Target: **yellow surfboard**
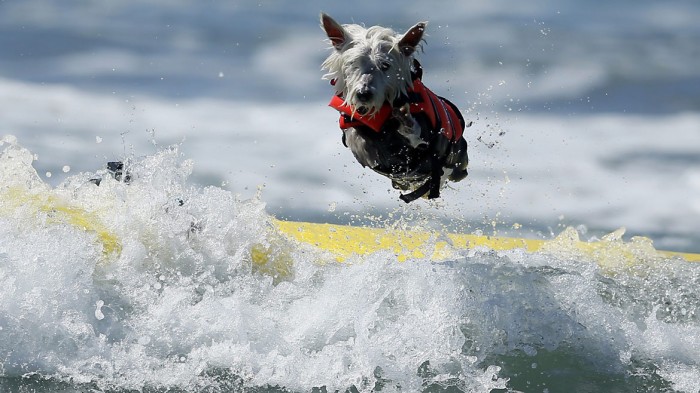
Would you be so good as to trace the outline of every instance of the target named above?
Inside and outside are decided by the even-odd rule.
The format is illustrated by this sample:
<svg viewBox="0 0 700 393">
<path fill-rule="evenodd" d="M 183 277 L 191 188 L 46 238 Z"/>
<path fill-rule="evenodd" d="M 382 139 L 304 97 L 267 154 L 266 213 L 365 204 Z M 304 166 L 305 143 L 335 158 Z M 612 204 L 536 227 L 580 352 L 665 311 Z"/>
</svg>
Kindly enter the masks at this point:
<svg viewBox="0 0 700 393">
<path fill-rule="evenodd" d="M 49 214 L 49 221 L 58 223 L 63 222 L 85 231 L 95 234 L 105 256 L 117 255 L 121 252 L 122 246 L 119 238 L 104 225 L 96 215 L 64 201 L 53 193 L 40 191 L 33 192 L 21 187 L 11 187 L 0 193 L 0 213 L 9 215 L 19 209 L 45 213 Z"/>
<path fill-rule="evenodd" d="M 643 260 L 678 258 L 691 262 L 700 262 L 700 254 L 655 250 L 649 238 L 636 237 L 626 242 L 621 239 L 624 230 L 620 229 L 595 242 L 585 242 L 580 240 L 576 231 L 572 228 L 567 229 L 554 239 L 547 240 L 450 233 L 444 234 L 437 232 L 414 230 L 403 230 L 285 221 L 275 221 L 275 227 L 286 236 L 294 240 L 328 252 L 341 262 L 349 260 L 355 255 L 363 256 L 380 251 L 389 251 L 396 255 L 398 261 L 404 261 L 410 258 L 425 258 L 435 261 L 447 259 L 461 251 L 474 249 L 500 251 L 521 249 L 529 253 L 544 253 L 564 257 L 591 259 L 604 267 L 631 266 Z"/>
<path fill-rule="evenodd" d="M 564 258 L 592 261 L 607 269 L 632 266 L 674 258 L 691 262 L 700 262 L 700 254 L 655 250 L 650 239 L 635 236 L 629 241 L 622 241 L 623 228 L 593 242 L 581 241 L 576 231 L 572 227 L 567 229 L 554 239 L 534 239 L 453 233 L 411 229 L 378 228 L 277 220 L 273 219 L 270 237 L 267 247 L 257 243 L 251 247 L 250 256 L 254 270 L 280 279 L 289 276 L 293 270 L 293 262 L 286 244 L 279 242 L 280 236 L 326 253 L 330 256 L 329 260 L 341 262 L 351 262 L 355 256 L 364 256 L 377 252 L 390 252 L 401 262 L 410 259 L 446 260 L 466 251 L 477 250 L 499 252 L 514 250 L 522 250 L 528 253 L 542 253 Z M 65 223 L 96 235 L 97 242 L 101 244 L 105 259 L 117 258 L 121 252 L 122 244 L 118 236 L 103 224 L 95 214 L 68 203 L 50 192 L 33 192 L 20 188 L 10 188 L 0 195 L 0 211 L 8 214 L 21 208 L 49 213 L 53 221 Z"/>
</svg>

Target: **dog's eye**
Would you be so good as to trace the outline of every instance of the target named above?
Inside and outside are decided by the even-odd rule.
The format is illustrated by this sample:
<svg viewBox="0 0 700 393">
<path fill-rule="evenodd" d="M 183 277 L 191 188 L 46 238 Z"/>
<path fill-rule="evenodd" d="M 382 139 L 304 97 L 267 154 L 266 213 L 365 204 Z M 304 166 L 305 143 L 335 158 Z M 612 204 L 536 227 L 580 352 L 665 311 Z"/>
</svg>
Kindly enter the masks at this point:
<svg viewBox="0 0 700 393">
<path fill-rule="evenodd" d="M 385 71 L 389 70 L 391 67 L 391 63 L 387 61 L 383 61 L 379 63 L 379 66 L 380 70 Z"/>
</svg>

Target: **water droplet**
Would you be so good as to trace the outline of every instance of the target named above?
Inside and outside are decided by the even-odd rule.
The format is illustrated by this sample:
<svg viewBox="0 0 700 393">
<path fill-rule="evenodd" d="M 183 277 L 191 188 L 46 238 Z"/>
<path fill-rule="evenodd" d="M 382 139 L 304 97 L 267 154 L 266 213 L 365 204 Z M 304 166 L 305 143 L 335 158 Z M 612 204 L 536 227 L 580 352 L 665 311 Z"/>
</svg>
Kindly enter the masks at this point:
<svg viewBox="0 0 700 393">
<path fill-rule="evenodd" d="M 100 300 L 96 301 L 96 309 L 94 313 L 95 317 L 97 320 L 101 320 L 105 317 L 101 309 L 104 304 L 104 301 Z"/>
</svg>

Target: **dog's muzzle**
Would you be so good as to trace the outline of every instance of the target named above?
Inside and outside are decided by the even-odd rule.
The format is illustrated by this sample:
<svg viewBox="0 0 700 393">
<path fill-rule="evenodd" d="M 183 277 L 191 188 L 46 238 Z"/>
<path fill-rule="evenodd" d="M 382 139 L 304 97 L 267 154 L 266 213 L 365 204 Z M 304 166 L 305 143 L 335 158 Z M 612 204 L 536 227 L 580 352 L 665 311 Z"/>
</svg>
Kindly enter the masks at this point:
<svg viewBox="0 0 700 393">
<path fill-rule="evenodd" d="M 372 100 L 374 95 L 371 89 L 367 86 L 362 86 L 355 94 L 356 101 L 361 105 L 357 105 L 357 111 L 362 115 L 366 114 L 369 110 L 369 108 L 366 104 L 370 103 Z"/>
<path fill-rule="evenodd" d="M 365 103 L 371 100 L 373 96 L 373 94 L 371 90 L 368 86 L 363 86 L 357 91 L 356 96 L 357 100 L 362 103 Z"/>
<path fill-rule="evenodd" d="M 373 78 L 371 74 L 363 74 L 360 78 L 360 86 L 355 93 L 355 97 L 358 103 L 362 104 L 366 104 L 372 101 L 374 97 L 374 90 L 371 86 L 372 80 Z M 362 114 L 366 114 L 369 109 L 366 105 L 357 105 L 357 109 L 358 113 Z"/>
</svg>

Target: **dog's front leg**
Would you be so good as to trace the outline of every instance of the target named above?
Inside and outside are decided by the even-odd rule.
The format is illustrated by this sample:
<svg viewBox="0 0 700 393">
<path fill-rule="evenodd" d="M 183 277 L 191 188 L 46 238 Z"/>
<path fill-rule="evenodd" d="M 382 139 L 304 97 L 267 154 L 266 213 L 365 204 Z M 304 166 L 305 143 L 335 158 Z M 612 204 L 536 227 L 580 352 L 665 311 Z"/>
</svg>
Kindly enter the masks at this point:
<svg viewBox="0 0 700 393">
<path fill-rule="evenodd" d="M 421 138 L 421 129 L 420 125 L 413 117 L 410 112 L 410 108 L 408 104 L 401 107 L 393 109 L 393 115 L 399 122 L 398 133 L 406 139 L 413 148 L 427 148 L 428 144 L 426 141 Z"/>
</svg>

